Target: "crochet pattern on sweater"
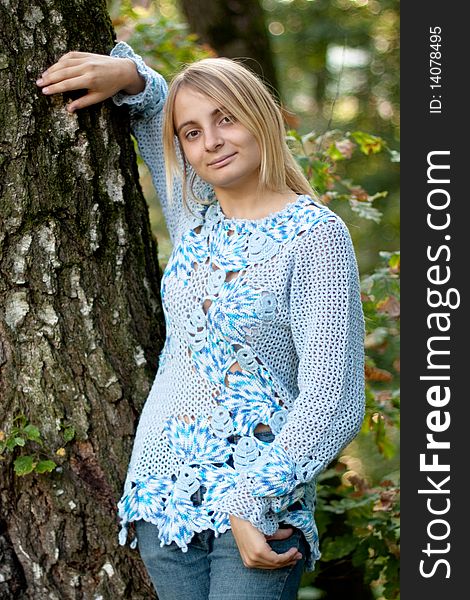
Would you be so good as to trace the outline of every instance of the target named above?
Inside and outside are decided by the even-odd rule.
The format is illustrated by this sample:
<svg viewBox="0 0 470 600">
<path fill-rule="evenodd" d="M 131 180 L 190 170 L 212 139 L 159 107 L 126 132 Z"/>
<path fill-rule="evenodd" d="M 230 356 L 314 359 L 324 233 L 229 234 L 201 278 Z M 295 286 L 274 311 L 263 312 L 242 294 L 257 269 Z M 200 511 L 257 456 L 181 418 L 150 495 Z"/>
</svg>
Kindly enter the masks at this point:
<svg viewBox="0 0 470 600">
<path fill-rule="evenodd" d="M 225 216 L 210 186 L 199 179 L 196 188 L 197 196 L 208 200 L 206 206 L 189 198 L 190 212 L 182 204 L 181 181 L 176 180 L 172 203 L 167 199 L 162 144 L 162 110 L 168 89 L 162 77 L 143 62 L 125 42 L 118 42 L 110 55 L 131 58 L 147 84 L 143 92 L 132 97 L 121 92 L 112 98 L 117 105 L 129 104 L 132 130 L 154 182 L 174 248 L 161 280 L 161 293 L 166 326 L 166 340 L 159 359 L 158 370 L 140 418 L 124 490 L 118 506 L 122 525 L 120 541 L 125 544 L 128 522 L 143 519 L 157 525 L 161 546 L 175 542 L 184 552 L 195 532 L 211 529 L 218 535 L 230 528 L 229 514 L 246 519 L 266 535 L 272 535 L 282 522 L 301 529 L 310 547 L 305 569 L 310 572 L 319 556 L 318 534 L 314 518 L 316 477 L 359 432 L 364 414 L 364 326 L 357 265 L 349 231 L 340 217 L 308 195 L 300 195 L 280 211 L 258 220 L 234 219 Z M 260 423 L 266 431 L 258 435 Z"/>
</svg>

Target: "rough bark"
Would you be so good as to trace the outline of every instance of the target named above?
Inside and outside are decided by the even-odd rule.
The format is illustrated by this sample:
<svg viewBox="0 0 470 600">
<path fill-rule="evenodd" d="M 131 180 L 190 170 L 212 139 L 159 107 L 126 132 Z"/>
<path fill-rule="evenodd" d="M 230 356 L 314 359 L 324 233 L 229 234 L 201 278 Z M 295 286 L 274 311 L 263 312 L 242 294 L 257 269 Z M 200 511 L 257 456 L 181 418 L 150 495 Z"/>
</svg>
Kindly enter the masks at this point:
<svg viewBox="0 0 470 600">
<path fill-rule="evenodd" d="M 278 95 L 278 83 L 274 64 L 271 53 L 269 37 L 266 28 L 264 14 L 259 0 L 180 0 L 181 7 L 189 23 L 191 30 L 199 35 L 201 41 L 210 45 L 221 56 L 232 58 L 242 57 L 251 59 L 246 64 L 274 88 L 276 95 Z"/>
<path fill-rule="evenodd" d="M 75 600 L 130 598 L 135 600 L 155 598 L 136 550 L 118 546 L 116 504 L 121 492 L 137 420 L 152 381 L 164 335 L 164 328 L 159 293 L 160 278 L 156 244 L 151 234 L 147 206 L 142 196 L 126 108 L 116 108 L 111 101 L 68 115 L 64 97 L 44 97 L 34 83 L 39 74 L 70 49 L 108 54 L 114 43 L 114 32 L 103 0 L 0 0 L 0 431 L 6 436 L 21 413 L 42 432 L 43 447 L 28 440 L 25 447 L 5 452 L 0 467 L 0 598 Z M 58 464 L 53 473 L 16 476 L 12 462 L 18 455 L 36 452 Z M 66 442 L 62 434 L 67 426 L 75 429 L 75 439 Z"/>
</svg>

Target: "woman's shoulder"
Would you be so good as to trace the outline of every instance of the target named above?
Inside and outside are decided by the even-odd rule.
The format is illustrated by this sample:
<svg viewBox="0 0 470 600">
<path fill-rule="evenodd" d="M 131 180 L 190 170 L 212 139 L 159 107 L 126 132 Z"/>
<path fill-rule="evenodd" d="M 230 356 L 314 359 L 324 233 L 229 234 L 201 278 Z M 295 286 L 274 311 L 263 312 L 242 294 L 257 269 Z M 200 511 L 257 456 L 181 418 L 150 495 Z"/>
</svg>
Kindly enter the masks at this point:
<svg viewBox="0 0 470 600">
<path fill-rule="evenodd" d="M 348 231 L 347 226 L 339 215 L 312 195 L 301 195 L 295 203 L 297 208 L 292 212 L 290 227 L 294 231 L 296 238 L 313 237 L 317 235 L 328 235 L 327 231 L 332 233 L 338 230 L 343 230 Z"/>
<path fill-rule="evenodd" d="M 287 254 L 296 257 L 296 261 L 301 260 L 310 260 L 321 255 L 332 252 L 349 254 L 354 251 L 349 227 L 340 215 L 311 195 L 305 195 L 300 202 L 300 208 L 292 217 L 292 221 L 289 226 L 290 234 L 288 238 L 292 243 L 288 243 L 286 248 Z"/>
<path fill-rule="evenodd" d="M 339 217 L 335 212 L 322 202 L 314 194 L 303 194 L 298 196 L 297 202 L 299 202 L 301 207 L 304 207 L 303 215 L 309 220 L 314 220 L 319 218 L 322 221 L 329 219 L 333 220 Z"/>
</svg>

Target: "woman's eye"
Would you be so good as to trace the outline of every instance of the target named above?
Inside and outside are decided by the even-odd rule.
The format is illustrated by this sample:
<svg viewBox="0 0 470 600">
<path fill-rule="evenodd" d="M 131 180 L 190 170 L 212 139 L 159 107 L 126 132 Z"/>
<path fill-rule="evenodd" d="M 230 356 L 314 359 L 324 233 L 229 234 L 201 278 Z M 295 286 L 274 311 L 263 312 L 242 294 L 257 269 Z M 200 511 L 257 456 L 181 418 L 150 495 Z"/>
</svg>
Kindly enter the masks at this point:
<svg viewBox="0 0 470 600">
<path fill-rule="evenodd" d="M 193 139 L 198 136 L 198 131 L 196 130 L 190 130 L 192 131 L 188 131 L 185 135 L 185 138 L 188 139 Z"/>
<path fill-rule="evenodd" d="M 221 119 L 221 123 L 232 123 L 234 122 L 234 118 L 230 115 L 226 115 Z"/>
</svg>

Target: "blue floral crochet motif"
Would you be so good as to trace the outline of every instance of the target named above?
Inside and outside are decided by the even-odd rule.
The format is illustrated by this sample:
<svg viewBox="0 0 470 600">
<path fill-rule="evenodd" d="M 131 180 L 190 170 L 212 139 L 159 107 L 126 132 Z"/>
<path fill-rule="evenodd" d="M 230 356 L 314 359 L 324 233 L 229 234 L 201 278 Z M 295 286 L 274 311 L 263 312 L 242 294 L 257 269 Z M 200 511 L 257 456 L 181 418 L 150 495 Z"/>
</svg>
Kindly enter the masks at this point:
<svg viewBox="0 0 470 600">
<path fill-rule="evenodd" d="M 262 454 L 256 465 L 256 470 L 253 474 L 252 479 L 252 492 L 254 496 L 283 496 L 293 491 L 296 486 L 316 477 L 322 466 L 317 460 L 307 458 L 301 463 L 303 468 L 300 470 L 298 466 L 281 446 L 274 444 Z"/>
<path fill-rule="evenodd" d="M 205 508 L 201 506 L 196 506 L 189 500 L 176 497 L 172 495 L 167 502 L 163 516 L 164 518 L 157 519 L 157 523 L 161 545 L 169 544 L 177 540 L 183 551 L 187 551 L 187 545 L 192 538 L 195 532 L 199 532 L 208 529 L 213 529 L 212 519 Z"/>
<path fill-rule="evenodd" d="M 166 436 L 169 444 L 175 454 L 188 465 L 196 465 L 218 463 L 223 463 L 227 461 L 231 453 L 230 443 L 225 439 L 215 436 L 211 429 L 207 418 L 201 418 L 196 421 L 187 423 L 182 419 L 175 417 L 171 417 L 168 421 L 164 430 Z"/>
<path fill-rule="evenodd" d="M 256 377 L 252 372 L 227 372 L 227 379 L 228 384 L 218 398 L 219 403 L 230 411 L 236 431 L 241 435 L 247 435 L 252 433 L 258 423 L 268 424 L 273 414 L 277 411 L 282 410 L 276 400 L 274 389 L 271 382 L 260 369 Z"/>
</svg>

